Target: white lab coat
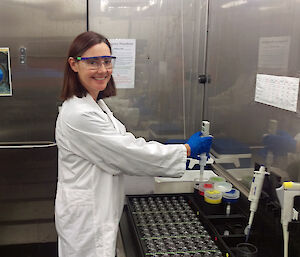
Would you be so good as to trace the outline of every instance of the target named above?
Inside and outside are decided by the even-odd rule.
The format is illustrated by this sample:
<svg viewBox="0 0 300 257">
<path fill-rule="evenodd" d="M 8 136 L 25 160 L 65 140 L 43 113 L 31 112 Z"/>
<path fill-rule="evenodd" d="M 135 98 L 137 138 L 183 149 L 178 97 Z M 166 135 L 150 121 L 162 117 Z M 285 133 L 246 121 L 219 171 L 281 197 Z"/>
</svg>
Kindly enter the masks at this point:
<svg viewBox="0 0 300 257">
<path fill-rule="evenodd" d="M 56 128 L 56 140 L 58 147 L 58 181 L 55 206 L 55 222 L 58 235 L 59 247 L 59 257 L 114 257 L 118 225 L 123 210 L 124 196 L 123 174 L 133 175 L 179 177 L 183 175 L 186 163 L 186 149 L 184 145 L 164 145 L 157 142 L 147 142 L 141 138 L 136 139 L 131 133 L 126 132 L 125 127 L 113 115 L 102 99 L 96 103 L 88 93 L 84 98 L 73 97 L 64 102 L 57 119 Z"/>
</svg>

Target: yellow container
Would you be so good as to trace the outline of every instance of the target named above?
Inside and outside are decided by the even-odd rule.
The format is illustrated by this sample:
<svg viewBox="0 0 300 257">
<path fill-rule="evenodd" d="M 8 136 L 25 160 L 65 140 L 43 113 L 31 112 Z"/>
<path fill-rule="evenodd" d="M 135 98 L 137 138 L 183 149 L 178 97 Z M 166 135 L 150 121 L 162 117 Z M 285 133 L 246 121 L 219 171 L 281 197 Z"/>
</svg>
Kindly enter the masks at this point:
<svg viewBox="0 0 300 257">
<path fill-rule="evenodd" d="M 221 203 L 222 197 L 222 193 L 220 191 L 216 190 L 206 190 L 204 193 L 204 198 L 205 202 L 212 204 L 217 204 Z"/>
</svg>

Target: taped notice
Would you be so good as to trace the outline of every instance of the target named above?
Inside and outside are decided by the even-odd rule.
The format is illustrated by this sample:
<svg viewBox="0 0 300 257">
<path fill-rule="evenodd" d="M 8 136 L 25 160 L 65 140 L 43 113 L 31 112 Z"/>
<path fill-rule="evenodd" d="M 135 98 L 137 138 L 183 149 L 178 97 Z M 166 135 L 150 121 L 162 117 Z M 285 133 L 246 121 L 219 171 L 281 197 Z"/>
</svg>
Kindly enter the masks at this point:
<svg viewBox="0 0 300 257">
<path fill-rule="evenodd" d="M 280 37 L 263 37 L 259 39 L 259 44 L 258 67 L 260 68 L 264 68 L 277 69 L 286 70 L 288 67 L 290 48 L 290 44 L 291 40 L 289 36 L 284 36 Z"/>
<path fill-rule="evenodd" d="M 112 54 L 117 57 L 115 65 L 113 71 L 113 75 L 117 88 L 134 88 L 135 76 L 135 63 L 136 43 L 136 39 L 109 39 L 112 47 Z"/>
<path fill-rule="evenodd" d="M 297 106 L 299 86 L 299 78 L 279 76 L 268 75 L 262 74 L 257 74 L 256 78 L 256 82 L 255 101 L 261 103 L 273 106 L 290 111 L 297 112 Z"/>
</svg>

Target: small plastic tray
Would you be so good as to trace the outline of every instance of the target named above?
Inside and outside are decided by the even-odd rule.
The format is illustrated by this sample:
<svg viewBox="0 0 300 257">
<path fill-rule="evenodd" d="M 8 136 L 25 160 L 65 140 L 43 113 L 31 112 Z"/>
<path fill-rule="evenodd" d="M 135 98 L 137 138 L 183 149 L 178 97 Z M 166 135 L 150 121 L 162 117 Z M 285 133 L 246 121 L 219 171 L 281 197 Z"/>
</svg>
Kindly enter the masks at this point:
<svg viewBox="0 0 300 257">
<path fill-rule="evenodd" d="M 201 184 L 200 182 L 198 186 L 199 194 L 203 196 L 204 196 L 205 191 L 208 190 L 213 190 L 214 188 L 214 184 L 206 182 L 201 182 Z"/>
<path fill-rule="evenodd" d="M 194 190 L 195 200 L 200 207 L 200 209 L 204 216 L 208 218 L 213 217 L 226 217 L 226 211 L 227 205 L 228 204 L 223 201 L 219 204 L 210 204 L 204 201 L 204 196 L 199 195 L 198 190 Z M 239 206 L 239 201 L 237 202 L 232 202 L 230 208 L 231 208 L 230 212 L 230 216 L 244 217 L 246 216 Z"/>
<path fill-rule="evenodd" d="M 218 233 L 222 236 L 244 236 L 244 232 L 245 228 L 247 225 L 247 219 L 245 218 L 240 217 L 238 218 L 227 218 L 227 216 L 222 217 L 224 218 L 212 219 L 210 219 L 210 221 L 216 229 Z"/>
<path fill-rule="evenodd" d="M 215 190 L 217 190 L 223 193 L 231 191 L 232 187 L 232 184 L 228 182 L 216 182 L 214 185 Z"/>
<path fill-rule="evenodd" d="M 199 170 L 189 170 L 184 172 L 184 175 L 180 178 L 155 177 L 155 188 L 154 193 L 156 194 L 181 193 L 192 193 L 194 189 L 194 185 L 200 175 Z M 210 170 L 205 170 L 204 173 L 204 179 L 207 179 L 211 177 L 216 176 L 214 172 Z"/>
</svg>

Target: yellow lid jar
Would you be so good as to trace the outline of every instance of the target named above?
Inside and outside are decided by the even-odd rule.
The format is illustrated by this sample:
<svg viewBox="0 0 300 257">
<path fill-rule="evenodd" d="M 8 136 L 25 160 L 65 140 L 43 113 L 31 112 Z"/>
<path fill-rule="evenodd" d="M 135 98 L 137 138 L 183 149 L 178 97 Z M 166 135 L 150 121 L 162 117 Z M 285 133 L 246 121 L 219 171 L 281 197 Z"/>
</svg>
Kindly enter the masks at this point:
<svg viewBox="0 0 300 257">
<path fill-rule="evenodd" d="M 206 190 L 204 193 L 204 198 L 205 202 L 212 204 L 217 204 L 221 203 L 222 197 L 222 193 L 220 191 L 216 190 Z"/>
</svg>

